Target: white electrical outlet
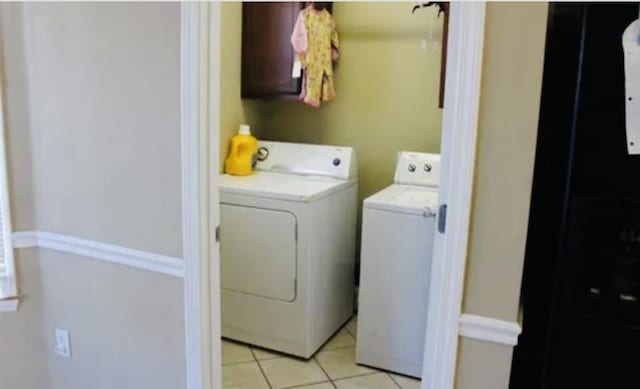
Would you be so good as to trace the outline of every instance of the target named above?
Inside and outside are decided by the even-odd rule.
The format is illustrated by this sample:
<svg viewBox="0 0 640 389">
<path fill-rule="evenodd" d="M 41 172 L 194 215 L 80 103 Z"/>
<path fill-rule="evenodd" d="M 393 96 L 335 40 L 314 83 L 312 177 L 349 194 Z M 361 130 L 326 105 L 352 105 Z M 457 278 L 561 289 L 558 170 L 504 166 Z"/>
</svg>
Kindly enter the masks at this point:
<svg viewBox="0 0 640 389">
<path fill-rule="evenodd" d="M 71 358 L 71 353 L 70 338 L 69 331 L 55 328 L 55 353 L 60 356 L 66 358 Z"/>
</svg>

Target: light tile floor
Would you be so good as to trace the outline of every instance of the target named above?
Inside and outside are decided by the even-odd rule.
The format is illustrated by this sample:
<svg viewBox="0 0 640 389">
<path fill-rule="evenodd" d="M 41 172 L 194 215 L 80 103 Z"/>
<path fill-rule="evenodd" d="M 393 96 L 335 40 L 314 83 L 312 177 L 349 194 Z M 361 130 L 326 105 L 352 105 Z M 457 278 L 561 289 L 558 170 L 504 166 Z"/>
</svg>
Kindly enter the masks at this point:
<svg viewBox="0 0 640 389">
<path fill-rule="evenodd" d="M 313 358 L 307 361 L 278 353 L 226 340 L 222 341 L 223 361 L 223 389 L 282 389 L 286 388 L 319 389 L 419 389 L 420 384 L 419 380 L 358 365 L 355 362 L 355 348 L 357 320 L 354 316 Z"/>
</svg>

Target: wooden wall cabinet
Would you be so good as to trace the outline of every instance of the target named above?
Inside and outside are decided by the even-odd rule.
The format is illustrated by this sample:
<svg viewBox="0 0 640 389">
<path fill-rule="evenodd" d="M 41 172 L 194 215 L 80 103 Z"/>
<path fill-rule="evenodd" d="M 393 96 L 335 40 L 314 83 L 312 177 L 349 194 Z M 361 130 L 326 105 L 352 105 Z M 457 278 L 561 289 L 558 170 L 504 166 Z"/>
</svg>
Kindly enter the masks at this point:
<svg viewBox="0 0 640 389">
<path fill-rule="evenodd" d="M 292 68 L 295 57 L 290 41 L 294 26 L 300 11 L 305 4 L 301 2 L 244 2 L 242 6 L 242 63 L 241 98 L 277 99 L 298 96 L 301 90 L 301 78 L 292 78 Z"/>
<path fill-rule="evenodd" d="M 299 13 L 309 3 L 305 2 L 243 2 L 242 7 L 242 61 L 241 84 L 241 97 L 247 99 L 293 99 L 298 97 L 301 91 L 301 78 L 292 78 L 292 69 L 295 56 L 290 40 Z M 319 9 L 324 8 L 332 13 L 333 3 L 329 2 L 314 2 L 313 6 Z"/>
</svg>

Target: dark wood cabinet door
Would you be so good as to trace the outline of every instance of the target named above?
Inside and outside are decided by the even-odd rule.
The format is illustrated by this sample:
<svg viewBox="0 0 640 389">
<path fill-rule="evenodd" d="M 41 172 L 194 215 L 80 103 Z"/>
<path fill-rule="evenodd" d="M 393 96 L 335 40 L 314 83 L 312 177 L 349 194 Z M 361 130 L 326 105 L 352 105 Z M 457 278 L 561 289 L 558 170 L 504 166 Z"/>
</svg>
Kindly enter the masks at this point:
<svg viewBox="0 0 640 389">
<path fill-rule="evenodd" d="M 300 78 L 292 78 L 292 68 L 294 60 L 294 54 L 290 39 L 296 21 L 303 4 L 299 2 L 249 2 L 243 3 L 242 26 L 242 98 L 264 98 L 300 94 L 301 82 Z"/>
</svg>

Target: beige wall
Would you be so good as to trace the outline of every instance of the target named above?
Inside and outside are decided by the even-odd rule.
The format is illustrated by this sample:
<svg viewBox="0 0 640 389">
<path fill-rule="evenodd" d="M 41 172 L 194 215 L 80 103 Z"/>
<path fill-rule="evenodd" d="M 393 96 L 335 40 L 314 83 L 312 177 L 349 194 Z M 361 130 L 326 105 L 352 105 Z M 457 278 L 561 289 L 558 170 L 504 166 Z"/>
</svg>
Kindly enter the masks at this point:
<svg viewBox="0 0 640 389">
<path fill-rule="evenodd" d="M 40 256 L 44 315 L 44 325 L 51 389 L 136 389 L 147 388 L 178 389 L 186 386 L 182 279 L 130 268 L 124 266 L 41 249 Z M 72 360 L 59 358 L 53 353 L 55 327 L 68 329 L 71 334 Z"/>
<path fill-rule="evenodd" d="M 481 341 L 473 339 L 461 338 L 459 346 L 459 350 L 456 383 L 456 388 L 461 389 L 507 389 L 509 385 L 511 363 L 513 350 L 511 346 Z"/>
<path fill-rule="evenodd" d="M 180 140 L 179 121 L 179 48 L 180 6 L 176 3 L 97 3 L 15 4 L 1 6 L 3 56 L 8 132 L 13 219 L 16 229 L 36 229 L 73 235 L 172 256 L 181 256 Z M 175 278 L 49 250 L 17 249 L 21 305 L 17 313 L 0 315 L 0 387 L 10 389 L 162 388 L 173 389 L 185 386 L 185 361 L 182 280 Z M 71 330 L 72 360 L 61 359 L 53 353 L 53 334 L 56 327 Z M 27 22 L 22 40 L 21 10 Z"/>
<path fill-rule="evenodd" d="M 238 2 L 224 2 L 221 7 L 222 17 L 221 34 L 222 38 L 221 47 L 221 55 L 220 126 L 220 170 L 224 168 L 223 162 L 227 155 L 230 138 L 237 132 L 239 124 L 249 123 L 252 127 L 252 131 L 255 136 L 260 137 L 262 104 L 258 101 L 244 100 L 240 99 L 241 71 L 241 52 L 242 42 L 241 38 L 242 26 L 242 4 Z"/>
<path fill-rule="evenodd" d="M 464 312 L 515 322 L 518 316 L 520 287 L 528 222 L 528 216 L 537 131 L 547 17 L 547 3 L 488 3 L 487 8 L 484 56 L 478 143 L 469 253 L 463 308 Z M 462 340 L 460 347 L 458 381 L 458 388 L 506 388 L 509 376 L 512 348 L 471 340 Z"/>
<path fill-rule="evenodd" d="M 9 184 L 11 209 L 21 210 L 12 214 L 12 223 L 15 229 L 33 229 L 35 225 L 33 186 L 29 103 L 27 75 L 27 69 L 24 46 L 24 27 L 23 8 L 15 3 L 1 3 L 0 8 L 0 62 L 3 105 L 6 126 L 8 130 L 5 136 L 10 186 Z"/>
<path fill-rule="evenodd" d="M 411 14 L 412 3 L 400 2 L 335 2 L 334 11 L 340 34 L 341 55 L 336 74 L 337 99 L 319 109 L 310 108 L 297 101 L 269 102 L 258 102 L 260 109 L 252 118 L 262 138 L 272 140 L 354 146 L 358 153 L 360 198 L 364 197 L 392 183 L 397 152 L 406 149 L 417 151 L 439 152 L 440 141 L 441 111 L 438 106 L 442 27 L 442 18 L 436 20 L 436 11 L 430 8 Z M 224 44 L 240 44 L 240 12 L 223 19 L 234 26 L 235 31 L 223 36 Z M 223 89 L 227 94 L 240 92 L 238 60 L 236 79 L 223 80 Z M 239 9 L 239 4 L 225 4 L 222 10 L 233 7 Z M 421 50 L 421 39 L 427 39 L 426 51 Z M 222 147 L 227 145 L 223 134 Z M 239 51 L 234 58 L 239 58 Z"/>
<path fill-rule="evenodd" d="M 547 3 L 488 3 L 486 29 L 475 182 L 464 311 L 512 321 L 517 317 L 520 283 L 528 223 L 529 204 L 535 152 L 542 76 L 547 13 Z"/>
<path fill-rule="evenodd" d="M 181 242 L 179 74 L 180 8 L 179 3 L 35 3 L 25 5 L 26 13 L 30 96 L 37 220 L 38 228 L 174 256 L 181 256 Z"/>
</svg>

